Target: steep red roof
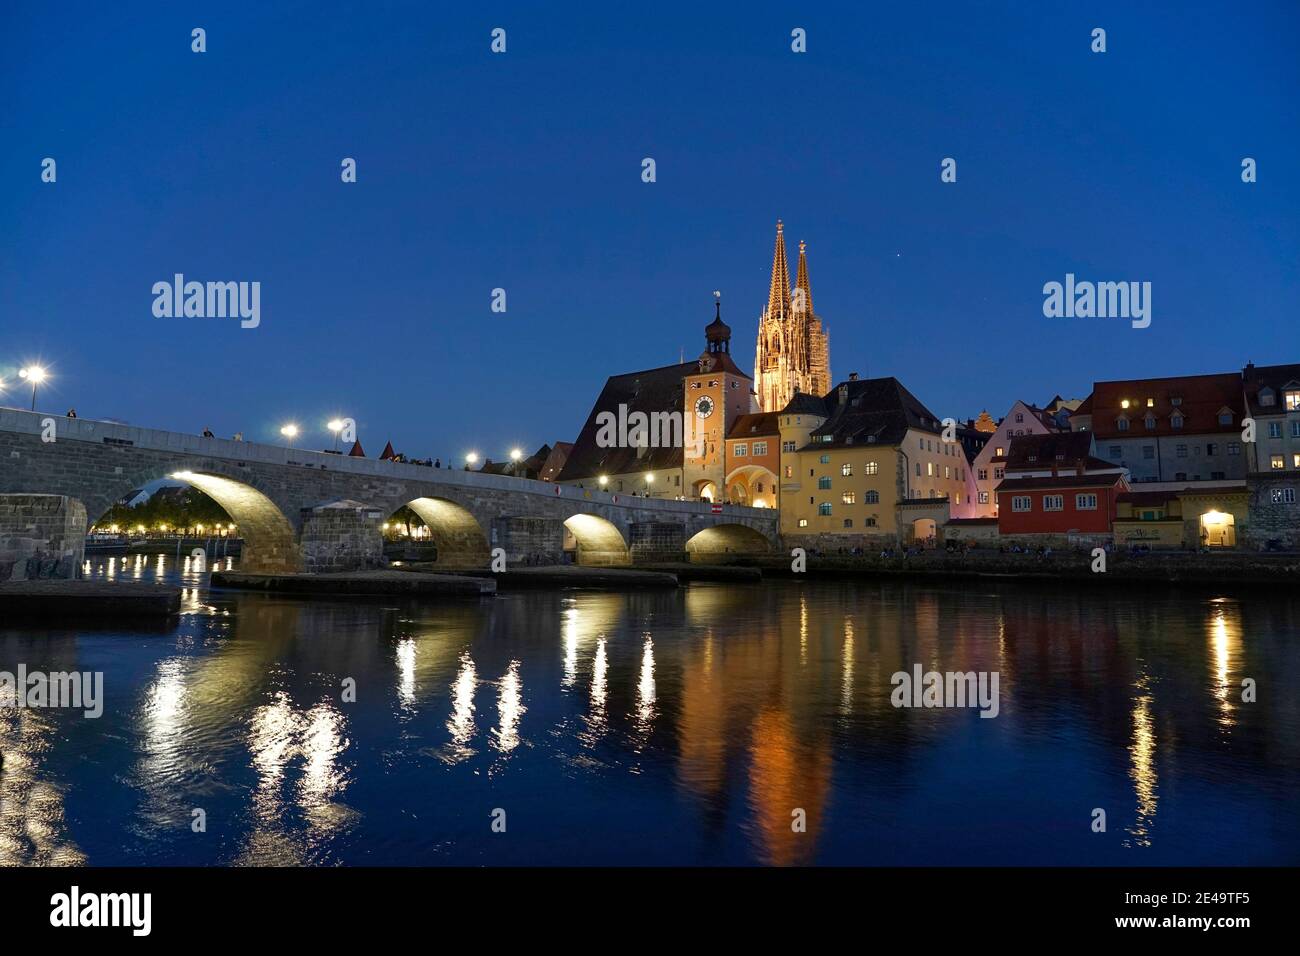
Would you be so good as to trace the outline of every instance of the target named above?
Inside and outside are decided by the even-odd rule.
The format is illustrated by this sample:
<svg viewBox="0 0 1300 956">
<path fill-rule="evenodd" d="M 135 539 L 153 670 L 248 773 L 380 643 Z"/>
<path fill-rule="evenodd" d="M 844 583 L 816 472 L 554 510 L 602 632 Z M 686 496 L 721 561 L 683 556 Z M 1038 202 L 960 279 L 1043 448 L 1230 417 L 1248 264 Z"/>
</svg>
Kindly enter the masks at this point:
<svg viewBox="0 0 1300 956">
<path fill-rule="evenodd" d="M 380 460 L 391 460 L 395 458 L 396 454 L 390 442 L 387 442 L 385 446 L 384 450 L 379 457 Z"/>
<path fill-rule="evenodd" d="M 359 457 L 363 458 L 366 457 L 363 449 L 358 439 L 356 440 L 353 445 L 349 453 L 349 457 Z"/>
<path fill-rule="evenodd" d="M 1095 383 L 1091 400 L 1092 430 L 1100 438 L 1130 438 L 1194 434 L 1238 432 L 1245 414 L 1241 373 L 1225 373 L 1192 376 L 1101 382 Z M 1182 428 L 1174 428 L 1171 423 L 1175 411 L 1183 417 Z M 1227 408 L 1232 420 L 1225 424 L 1219 422 L 1220 411 Z M 1128 417 L 1128 430 L 1121 430 L 1116 423 L 1121 416 Z M 1147 429 L 1145 421 L 1149 414 L 1154 420 L 1154 427 Z"/>
</svg>

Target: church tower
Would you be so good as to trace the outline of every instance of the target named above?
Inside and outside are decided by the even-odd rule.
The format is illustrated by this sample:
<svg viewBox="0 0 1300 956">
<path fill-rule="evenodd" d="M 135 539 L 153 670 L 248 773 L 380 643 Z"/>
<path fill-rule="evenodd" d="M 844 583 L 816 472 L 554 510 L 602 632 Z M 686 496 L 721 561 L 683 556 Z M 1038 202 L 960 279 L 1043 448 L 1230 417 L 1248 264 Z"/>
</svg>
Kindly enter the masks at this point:
<svg viewBox="0 0 1300 956">
<path fill-rule="evenodd" d="M 831 389 L 828 334 L 814 311 L 807 264 L 806 245 L 801 240 L 795 286 L 791 289 L 782 222 L 778 220 L 768 305 L 760 317 L 754 377 L 756 390 L 762 412 L 773 412 L 782 410 L 797 391 L 821 397 Z"/>
</svg>

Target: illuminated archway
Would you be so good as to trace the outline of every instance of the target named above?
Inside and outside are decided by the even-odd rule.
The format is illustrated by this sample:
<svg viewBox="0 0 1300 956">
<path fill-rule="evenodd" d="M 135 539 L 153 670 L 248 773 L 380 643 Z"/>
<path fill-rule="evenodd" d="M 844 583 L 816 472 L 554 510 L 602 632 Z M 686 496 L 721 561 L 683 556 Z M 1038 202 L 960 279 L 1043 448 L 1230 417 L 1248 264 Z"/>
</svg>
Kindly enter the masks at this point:
<svg viewBox="0 0 1300 956">
<path fill-rule="evenodd" d="M 712 502 L 717 500 L 718 490 L 714 482 L 707 479 L 696 481 L 692 489 L 694 497 Z"/>
<path fill-rule="evenodd" d="M 937 539 L 937 532 L 938 526 L 935 518 L 916 518 L 912 523 L 913 540 L 917 543 L 924 543 L 931 539 Z"/>
<path fill-rule="evenodd" d="M 761 465 L 747 464 L 733 469 L 727 478 L 728 500 L 733 504 L 762 508 L 773 508 L 777 506 L 777 477 L 771 470 Z"/>
<path fill-rule="evenodd" d="M 489 562 L 489 544 L 486 534 L 473 514 L 461 505 L 446 499 L 430 497 L 421 497 L 408 502 L 406 506 L 418 516 L 428 530 L 428 539 L 436 549 L 435 561 L 439 566 L 460 567 L 486 567 Z"/>
<path fill-rule="evenodd" d="M 1213 548 L 1231 548 L 1236 546 L 1235 525 L 1235 516 L 1230 512 L 1221 512 L 1214 508 L 1201 514 L 1199 519 L 1200 527 L 1200 539 L 1203 546 Z"/>
<path fill-rule="evenodd" d="M 573 535 L 576 545 L 576 564 L 591 566 L 626 566 L 632 563 L 629 549 L 623 536 L 617 527 L 606 519 L 587 514 L 575 514 L 564 521 L 565 528 Z"/>
<path fill-rule="evenodd" d="M 216 502 L 231 517 L 243 542 L 238 570 L 258 573 L 297 572 L 301 565 L 293 527 L 278 506 L 264 494 L 251 486 L 229 478 L 210 474 L 182 471 L 168 476 L 197 488 Z"/>
<path fill-rule="evenodd" d="M 706 561 L 724 555 L 754 555 L 767 553 L 770 549 L 770 543 L 762 533 L 746 526 L 737 524 L 722 524 L 701 530 L 686 542 L 686 549 L 691 561 Z"/>
</svg>

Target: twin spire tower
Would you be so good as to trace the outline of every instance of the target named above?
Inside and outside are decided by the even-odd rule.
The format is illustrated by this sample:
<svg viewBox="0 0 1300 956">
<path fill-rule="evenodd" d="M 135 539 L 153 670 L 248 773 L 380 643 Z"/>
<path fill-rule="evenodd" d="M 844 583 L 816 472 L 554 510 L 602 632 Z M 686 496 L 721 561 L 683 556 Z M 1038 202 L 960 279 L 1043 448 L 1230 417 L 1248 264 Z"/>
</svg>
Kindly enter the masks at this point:
<svg viewBox="0 0 1300 956">
<path fill-rule="evenodd" d="M 795 286 L 791 289 L 782 222 L 778 219 L 768 305 L 760 317 L 754 373 L 755 388 L 762 412 L 777 412 L 783 409 L 797 391 L 820 397 L 831 390 L 828 334 L 814 310 L 808 274 L 805 242 L 801 241 Z"/>
</svg>

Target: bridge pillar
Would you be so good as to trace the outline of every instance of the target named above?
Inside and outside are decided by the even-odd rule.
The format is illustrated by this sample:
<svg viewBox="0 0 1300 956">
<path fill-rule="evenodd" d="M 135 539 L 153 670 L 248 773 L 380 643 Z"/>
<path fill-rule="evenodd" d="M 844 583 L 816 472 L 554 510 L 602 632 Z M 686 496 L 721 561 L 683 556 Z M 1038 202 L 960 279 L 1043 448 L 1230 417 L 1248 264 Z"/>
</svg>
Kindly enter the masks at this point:
<svg viewBox="0 0 1300 956">
<path fill-rule="evenodd" d="M 83 503 L 73 498 L 55 495 L 0 494 L 0 582 L 44 578 L 75 578 L 79 576 L 84 554 L 87 513 Z"/>
<path fill-rule="evenodd" d="M 666 521 L 636 521 L 629 524 L 629 548 L 633 564 L 665 562 L 682 562 L 687 560 L 686 550 L 687 530 L 685 523 Z"/>
<path fill-rule="evenodd" d="M 379 568 L 383 566 L 382 512 L 357 501 L 343 500 L 302 510 L 302 528 L 299 542 L 302 570 L 308 572 L 337 572 Z"/>
<path fill-rule="evenodd" d="M 563 520 L 556 518 L 502 516 L 493 520 L 491 534 L 491 546 L 504 548 L 508 565 L 551 565 L 563 562 L 565 530 Z"/>
</svg>

